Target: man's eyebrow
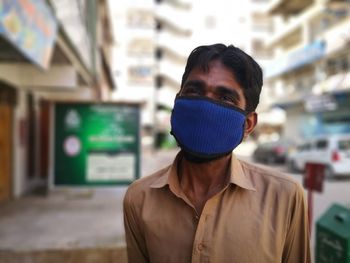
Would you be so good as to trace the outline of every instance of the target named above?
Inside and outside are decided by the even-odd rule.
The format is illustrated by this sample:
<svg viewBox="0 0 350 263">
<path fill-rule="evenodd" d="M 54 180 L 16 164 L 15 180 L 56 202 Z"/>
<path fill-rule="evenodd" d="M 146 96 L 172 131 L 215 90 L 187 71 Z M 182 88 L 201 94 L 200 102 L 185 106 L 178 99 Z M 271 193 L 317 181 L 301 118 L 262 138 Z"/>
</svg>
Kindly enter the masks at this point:
<svg viewBox="0 0 350 263">
<path fill-rule="evenodd" d="M 190 80 L 186 81 L 183 87 L 190 86 L 203 87 L 205 83 L 203 81 L 199 80 Z"/>
</svg>

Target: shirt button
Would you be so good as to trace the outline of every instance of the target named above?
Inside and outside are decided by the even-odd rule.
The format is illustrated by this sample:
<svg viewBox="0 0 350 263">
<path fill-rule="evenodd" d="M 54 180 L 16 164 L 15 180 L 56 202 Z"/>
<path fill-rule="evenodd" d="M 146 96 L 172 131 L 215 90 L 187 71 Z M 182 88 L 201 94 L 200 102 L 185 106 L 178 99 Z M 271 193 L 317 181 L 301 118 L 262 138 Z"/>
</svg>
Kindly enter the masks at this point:
<svg viewBox="0 0 350 263">
<path fill-rule="evenodd" d="M 204 247 L 204 246 L 201 242 L 200 245 L 199 243 L 197 247 L 198 251 L 202 251 Z"/>
</svg>

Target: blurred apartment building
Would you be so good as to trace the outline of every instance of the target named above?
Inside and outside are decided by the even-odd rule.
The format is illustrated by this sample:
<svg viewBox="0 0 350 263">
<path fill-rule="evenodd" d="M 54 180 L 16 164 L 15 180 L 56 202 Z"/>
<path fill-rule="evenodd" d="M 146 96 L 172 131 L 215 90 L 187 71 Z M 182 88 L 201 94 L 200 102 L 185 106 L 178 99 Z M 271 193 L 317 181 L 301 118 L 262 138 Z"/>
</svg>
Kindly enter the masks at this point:
<svg viewBox="0 0 350 263">
<path fill-rule="evenodd" d="M 31 1 L 3 0 L 0 4 L 0 201 L 20 196 L 37 187 L 47 183 L 51 163 L 50 145 L 52 137 L 50 126 L 52 119 L 52 102 L 59 100 L 87 100 L 99 101 L 108 100 L 115 85 L 110 71 L 111 47 L 113 43 L 108 3 L 104 0 L 93 1 L 75 0 L 46 1 L 42 0 Z"/>
<path fill-rule="evenodd" d="M 155 84 L 156 89 L 155 92 L 156 104 L 154 137 L 155 141 L 154 144 L 156 148 L 170 146 L 175 144 L 174 138 L 170 134 L 170 120 L 171 112 L 176 94 L 178 93 L 180 89 L 182 76 L 188 55 L 194 47 L 191 38 L 194 29 L 191 23 L 191 18 L 193 13 L 191 1 L 181 0 L 172 1 L 160 0 L 156 0 L 155 12 L 156 30 L 155 41 L 156 39 L 155 55 L 156 59 Z"/>
<path fill-rule="evenodd" d="M 179 89 L 182 73 L 189 50 L 190 43 L 188 40 L 191 33 L 187 24 L 191 5 L 183 0 L 164 1 L 146 0 L 134 0 L 132 1 L 118 1 L 115 5 L 113 13 L 116 33 L 124 36 L 116 42 L 115 61 L 114 74 L 119 85 L 118 91 L 114 93 L 113 98 L 120 101 L 124 100 L 142 103 L 142 126 L 143 146 L 151 148 L 159 144 L 169 133 L 169 123 L 170 113 L 176 93 Z"/>
<path fill-rule="evenodd" d="M 282 107 L 285 111 L 287 120 L 284 127 L 284 136 L 297 140 L 321 134 L 344 133 L 350 133 L 350 12 L 350 5 L 349 1 L 335 0 L 272 0 L 267 9 L 267 13 L 273 16 L 274 26 L 274 35 L 265 42 L 267 48 L 274 52 L 274 61 L 265 68 L 265 82 L 269 84 L 268 94 L 270 106 Z"/>
<path fill-rule="evenodd" d="M 142 125 L 143 129 L 143 143 L 148 146 L 165 147 L 174 142 L 169 133 L 171 111 L 176 93 L 179 91 L 186 60 L 193 48 L 200 45 L 219 43 L 232 44 L 250 53 L 264 68 L 271 57 L 271 53 L 264 45 L 264 40 L 270 36 L 273 29 L 272 19 L 265 11 L 269 4 L 269 0 L 254 0 L 241 2 L 238 9 L 236 2 L 220 0 L 214 1 L 168 0 L 136 0 L 128 1 L 124 0 L 113 3 L 113 12 L 116 35 L 124 36 L 118 39 L 115 55 L 115 65 L 114 72 L 118 84 L 118 88 L 113 97 L 118 100 L 138 101 L 143 103 Z M 260 108 L 268 111 L 269 104 L 264 104 L 267 100 L 263 98 Z M 269 115 L 265 115 L 266 124 Z"/>
<path fill-rule="evenodd" d="M 142 103 L 142 127 L 151 127 L 154 122 L 153 118 L 154 106 L 154 67 L 155 63 L 154 52 L 155 47 L 154 38 L 155 31 L 154 30 L 155 22 L 153 13 L 154 5 L 153 0 L 133 0 L 131 1 L 125 0 L 119 1 L 110 1 L 113 17 L 114 29 L 118 37 L 115 44 L 114 59 L 115 61 L 113 69 L 113 73 L 118 84 L 118 88 L 117 92 L 113 93 L 113 99 L 120 101 L 129 101 Z"/>
<path fill-rule="evenodd" d="M 246 50 L 259 64 L 265 73 L 267 67 L 270 65 L 273 55 L 272 50 L 265 45 L 266 40 L 270 39 L 275 29 L 275 26 L 273 22 L 273 17 L 265 10 L 268 10 L 273 0 L 251 0 L 248 6 L 247 16 L 248 22 L 248 27 L 246 30 L 249 35 L 247 43 L 248 45 Z M 264 82 L 260 97 L 260 101 L 257 110 L 258 114 L 258 124 L 252 136 L 258 141 L 273 140 L 278 139 L 285 121 L 285 115 L 283 110 L 271 107 L 270 87 L 268 81 L 267 83 L 264 77 Z"/>
</svg>

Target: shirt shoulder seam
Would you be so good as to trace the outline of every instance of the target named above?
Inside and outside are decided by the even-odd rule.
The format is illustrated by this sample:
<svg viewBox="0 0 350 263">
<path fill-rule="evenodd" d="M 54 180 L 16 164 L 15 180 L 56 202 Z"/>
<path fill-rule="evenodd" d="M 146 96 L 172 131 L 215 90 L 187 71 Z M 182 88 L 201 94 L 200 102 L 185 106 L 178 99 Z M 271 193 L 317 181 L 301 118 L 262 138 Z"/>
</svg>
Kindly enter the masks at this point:
<svg viewBox="0 0 350 263">
<path fill-rule="evenodd" d="M 271 176 L 279 180 L 284 181 L 298 187 L 299 183 L 292 179 L 287 177 L 287 174 L 284 173 L 279 171 L 274 170 L 266 169 L 262 167 L 257 166 L 253 164 L 243 161 L 240 160 L 241 164 L 243 167 L 245 169 L 256 172 L 264 176 Z"/>
</svg>

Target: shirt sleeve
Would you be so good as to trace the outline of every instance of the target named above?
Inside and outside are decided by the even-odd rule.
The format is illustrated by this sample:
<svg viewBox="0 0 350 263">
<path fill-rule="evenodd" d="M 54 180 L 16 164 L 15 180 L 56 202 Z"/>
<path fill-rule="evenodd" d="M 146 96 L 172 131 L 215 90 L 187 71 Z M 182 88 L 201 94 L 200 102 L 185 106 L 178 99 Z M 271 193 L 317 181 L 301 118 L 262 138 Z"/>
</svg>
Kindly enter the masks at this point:
<svg viewBox="0 0 350 263">
<path fill-rule="evenodd" d="M 124 198 L 123 206 L 125 235 L 127 246 L 128 263 L 140 263 L 149 262 L 147 254 L 146 246 L 143 233 L 141 226 L 138 222 L 139 218 L 137 216 L 131 195 L 130 190 L 128 190 Z"/>
<path fill-rule="evenodd" d="M 282 263 L 311 263 L 310 244 L 310 237 L 308 223 L 308 214 L 306 201 L 304 195 L 304 191 L 302 187 L 298 184 L 293 198 L 293 202 L 291 202 L 291 214 L 289 228 L 287 233 L 286 240 L 283 253 Z"/>
</svg>

